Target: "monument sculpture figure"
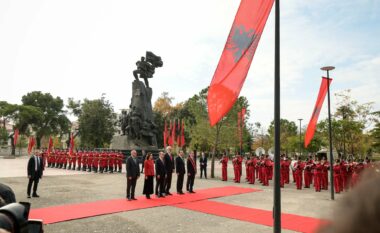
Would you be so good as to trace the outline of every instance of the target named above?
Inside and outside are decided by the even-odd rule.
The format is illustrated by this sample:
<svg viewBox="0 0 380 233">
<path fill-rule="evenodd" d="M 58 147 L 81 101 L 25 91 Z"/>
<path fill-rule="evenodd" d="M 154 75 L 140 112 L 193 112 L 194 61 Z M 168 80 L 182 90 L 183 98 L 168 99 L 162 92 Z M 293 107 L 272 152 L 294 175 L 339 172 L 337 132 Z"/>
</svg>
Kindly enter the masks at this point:
<svg viewBox="0 0 380 233">
<path fill-rule="evenodd" d="M 121 136 L 114 137 L 113 142 L 111 144 L 111 148 L 116 149 L 157 149 L 157 142 L 156 137 L 157 131 L 157 127 L 154 123 L 151 100 L 152 96 L 152 89 L 149 85 L 149 79 L 153 77 L 156 68 L 164 66 L 160 57 L 149 51 L 146 51 L 146 56 L 141 58 L 136 64 L 137 68 L 133 71 L 134 79 L 132 83 L 132 96 L 128 111 L 123 110 L 119 120 L 121 128 Z M 138 80 L 143 78 L 144 82 Z"/>
</svg>

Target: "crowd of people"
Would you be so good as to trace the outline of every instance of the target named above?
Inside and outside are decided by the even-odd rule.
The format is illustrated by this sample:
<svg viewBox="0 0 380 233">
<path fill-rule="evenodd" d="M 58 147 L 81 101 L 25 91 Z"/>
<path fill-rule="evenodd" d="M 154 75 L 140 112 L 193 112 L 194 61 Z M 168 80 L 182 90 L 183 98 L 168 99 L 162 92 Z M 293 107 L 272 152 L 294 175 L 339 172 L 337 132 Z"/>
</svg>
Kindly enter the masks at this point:
<svg viewBox="0 0 380 233">
<path fill-rule="evenodd" d="M 300 156 L 291 160 L 286 154 L 281 155 L 280 168 L 280 185 L 283 189 L 284 185 L 290 183 L 290 172 L 292 171 L 293 182 L 296 184 L 296 188 L 300 190 L 303 188 L 309 188 L 313 185 L 316 192 L 320 192 L 322 190 L 328 190 L 329 181 L 328 170 L 333 169 L 334 190 L 337 194 L 356 185 L 363 170 L 372 166 L 371 162 L 367 157 L 365 160 L 361 159 L 354 160 L 341 158 L 334 161 L 336 162 L 332 165 L 327 161 L 325 157 L 308 156 L 306 160 L 302 161 Z M 269 181 L 273 179 L 273 168 L 274 163 L 269 155 L 253 156 L 249 156 L 245 159 L 240 155 L 236 155 L 232 160 L 234 172 L 234 180 L 236 183 L 240 183 L 242 174 L 243 163 L 245 163 L 246 175 L 246 180 L 251 184 L 255 184 L 256 179 L 264 186 L 269 186 Z M 222 180 L 227 182 L 227 170 L 229 158 L 225 154 L 220 161 L 222 165 Z"/>
<path fill-rule="evenodd" d="M 44 158 L 44 163 L 47 163 L 47 167 L 54 168 L 83 171 L 99 173 L 108 172 L 110 173 L 117 172 L 121 173 L 124 156 L 121 151 L 105 151 L 83 150 L 79 150 L 76 152 L 72 152 L 72 154 L 67 150 L 55 150 L 48 155 L 48 151 L 42 149 L 41 154 L 42 158 Z"/>
<path fill-rule="evenodd" d="M 154 160 L 152 153 L 148 152 L 144 161 L 144 183 L 143 192 L 148 200 L 153 193 L 159 198 L 162 198 L 168 195 L 173 195 L 170 191 L 172 182 L 172 176 L 175 172 L 177 176 L 176 188 L 177 194 L 182 195 L 184 194 L 183 189 L 183 183 L 185 174 L 187 173 L 186 190 L 190 193 L 195 193 L 193 189 L 195 176 L 197 172 L 196 161 L 194 156 L 194 152 L 190 152 L 185 162 L 184 152 L 181 150 L 175 159 L 172 153 L 172 148 L 168 146 L 165 153 L 160 151 L 158 159 Z M 133 149 L 126 162 L 127 190 L 127 194 L 126 196 L 129 201 L 138 199 L 135 198 L 135 189 L 137 181 L 140 176 L 139 164 L 137 158 L 137 152 Z M 157 182 L 154 188 L 154 180 Z"/>
</svg>

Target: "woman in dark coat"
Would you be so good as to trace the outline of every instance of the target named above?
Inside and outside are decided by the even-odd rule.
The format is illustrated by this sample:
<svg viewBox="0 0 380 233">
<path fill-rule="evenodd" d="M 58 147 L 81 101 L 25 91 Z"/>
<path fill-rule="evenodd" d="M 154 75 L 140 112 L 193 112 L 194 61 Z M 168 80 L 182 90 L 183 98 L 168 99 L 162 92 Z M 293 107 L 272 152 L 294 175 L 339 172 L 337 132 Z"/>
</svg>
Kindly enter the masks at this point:
<svg viewBox="0 0 380 233">
<path fill-rule="evenodd" d="M 144 173 L 145 177 L 144 184 L 143 194 L 145 194 L 147 199 L 150 199 L 150 195 L 153 194 L 154 188 L 153 181 L 155 173 L 154 170 L 154 164 L 153 157 L 152 153 L 149 152 L 146 157 L 146 159 L 144 162 Z"/>
</svg>

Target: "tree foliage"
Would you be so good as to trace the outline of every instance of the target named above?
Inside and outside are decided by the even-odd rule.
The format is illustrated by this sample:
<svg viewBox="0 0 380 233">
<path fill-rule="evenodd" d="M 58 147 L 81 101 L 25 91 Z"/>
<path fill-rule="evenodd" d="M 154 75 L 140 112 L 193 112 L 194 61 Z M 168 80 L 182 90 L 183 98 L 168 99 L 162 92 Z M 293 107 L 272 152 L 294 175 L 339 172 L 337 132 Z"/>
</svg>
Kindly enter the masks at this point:
<svg viewBox="0 0 380 233">
<path fill-rule="evenodd" d="M 109 101 L 103 96 L 99 99 L 91 100 L 85 99 L 82 104 L 80 101 L 75 102 L 73 99 L 69 100 L 68 108 L 78 117 L 80 141 L 82 147 L 98 148 L 107 147 L 110 143 L 115 132 L 116 118 L 113 107 Z M 74 105 L 70 104 L 71 103 L 75 103 Z"/>
</svg>

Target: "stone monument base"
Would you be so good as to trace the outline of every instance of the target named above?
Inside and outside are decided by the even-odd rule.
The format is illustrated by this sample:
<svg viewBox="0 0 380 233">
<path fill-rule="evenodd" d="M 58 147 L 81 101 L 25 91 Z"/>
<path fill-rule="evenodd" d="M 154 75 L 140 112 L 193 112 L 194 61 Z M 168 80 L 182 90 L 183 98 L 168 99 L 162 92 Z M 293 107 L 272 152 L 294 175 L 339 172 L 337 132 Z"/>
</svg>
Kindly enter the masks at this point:
<svg viewBox="0 0 380 233">
<path fill-rule="evenodd" d="M 110 149 L 113 150 L 138 150 L 153 151 L 157 151 L 158 149 L 156 146 L 148 145 L 145 140 L 130 139 L 128 135 L 115 135 L 112 140 L 111 142 Z"/>
</svg>

